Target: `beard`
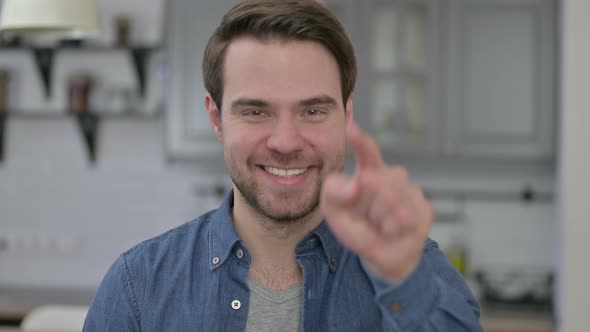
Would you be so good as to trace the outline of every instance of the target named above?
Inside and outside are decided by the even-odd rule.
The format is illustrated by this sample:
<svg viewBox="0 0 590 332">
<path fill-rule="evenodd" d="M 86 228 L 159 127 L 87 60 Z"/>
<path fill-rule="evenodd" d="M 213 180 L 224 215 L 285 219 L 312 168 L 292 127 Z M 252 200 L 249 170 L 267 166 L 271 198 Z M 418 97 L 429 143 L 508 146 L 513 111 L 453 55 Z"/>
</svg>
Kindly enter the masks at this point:
<svg viewBox="0 0 590 332">
<path fill-rule="evenodd" d="M 257 213 L 270 220 L 280 223 L 293 223 L 297 221 L 302 220 L 313 212 L 319 205 L 319 200 L 321 184 L 318 178 L 313 185 L 313 192 L 310 196 L 303 199 L 295 200 L 292 199 L 294 195 L 285 191 L 274 194 L 262 191 L 256 182 L 252 181 L 239 181 L 243 179 L 231 177 L 234 183 L 246 201 Z M 280 202 L 274 204 L 272 200 Z"/>
<path fill-rule="evenodd" d="M 312 183 L 308 184 L 302 191 L 295 191 L 287 189 L 279 191 L 272 191 L 266 190 L 260 186 L 255 172 L 251 172 L 244 168 L 240 169 L 233 159 L 226 155 L 225 160 L 226 167 L 231 178 L 236 187 L 240 192 L 249 206 L 257 213 L 263 217 L 271 221 L 282 224 L 293 223 L 303 220 L 314 212 L 318 208 L 322 183 L 325 175 L 321 176 L 324 164 L 321 160 L 313 163 L 314 167 L 313 171 L 317 172 Z M 296 156 L 281 156 L 273 156 L 272 160 L 276 161 L 280 165 L 296 164 L 302 165 L 296 161 L 301 159 Z M 343 158 L 342 154 L 337 154 L 336 161 L 336 165 L 332 171 L 342 171 L 343 167 Z M 248 160 L 247 165 L 255 165 Z"/>
</svg>

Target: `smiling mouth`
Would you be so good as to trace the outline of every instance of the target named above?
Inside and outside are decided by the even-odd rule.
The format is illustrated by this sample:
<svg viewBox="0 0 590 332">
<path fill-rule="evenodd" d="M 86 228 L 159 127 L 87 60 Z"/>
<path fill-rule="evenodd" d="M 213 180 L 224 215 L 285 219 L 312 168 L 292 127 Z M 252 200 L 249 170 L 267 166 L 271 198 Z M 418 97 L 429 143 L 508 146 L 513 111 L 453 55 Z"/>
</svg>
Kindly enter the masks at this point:
<svg viewBox="0 0 590 332">
<path fill-rule="evenodd" d="M 263 166 L 262 168 L 268 173 L 275 176 L 286 177 L 290 177 L 299 175 L 304 173 L 308 168 L 288 169 L 283 169 L 267 166 Z"/>
</svg>

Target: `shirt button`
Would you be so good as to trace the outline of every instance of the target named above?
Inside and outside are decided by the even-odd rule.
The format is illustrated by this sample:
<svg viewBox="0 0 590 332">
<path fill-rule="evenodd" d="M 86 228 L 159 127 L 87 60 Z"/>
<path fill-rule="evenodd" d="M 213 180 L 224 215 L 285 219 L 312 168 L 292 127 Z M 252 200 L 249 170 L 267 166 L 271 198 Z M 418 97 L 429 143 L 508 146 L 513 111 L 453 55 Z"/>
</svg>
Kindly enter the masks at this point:
<svg viewBox="0 0 590 332">
<path fill-rule="evenodd" d="M 220 260 L 219 257 L 215 257 L 212 259 L 212 263 L 214 264 L 218 264 Z"/>
<path fill-rule="evenodd" d="M 236 254 L 237 256 L 237 258 L 242 259 L 244 255 L 244 253 L 242 249 L 238 249 Z"/>
<path fill-rule="evenodd" d="M 402 308 L 401 304 L 398 302 L 394 302 L 391 306 L 391 310 L 396 313 L 400 312 Z"/>
<path fill-rule="evenodd" d="M 232 308 L 235 310 L 239 310 L 241 306 L 241 302 L 238 300 L 233 300 L 231 304 Z"/>
</svg>

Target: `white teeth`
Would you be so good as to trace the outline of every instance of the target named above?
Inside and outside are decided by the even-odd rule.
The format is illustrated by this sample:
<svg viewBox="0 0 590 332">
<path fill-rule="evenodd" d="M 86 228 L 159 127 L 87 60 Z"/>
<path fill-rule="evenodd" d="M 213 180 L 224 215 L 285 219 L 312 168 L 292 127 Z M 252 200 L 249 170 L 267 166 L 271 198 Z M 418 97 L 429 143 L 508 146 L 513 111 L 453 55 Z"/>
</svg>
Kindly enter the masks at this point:
<svg viewBox="0 0 590 332">
<path fill-rule="evenodd" d="M 276 168 L 265 166 L 264 169 L 269 173 L 277 176 L 281 176 L 285 177 L 298 175 L 304 173 L 306 170 L 306 168 L 300 169 L 290 169 L 288 170 Z"/>
</svg>

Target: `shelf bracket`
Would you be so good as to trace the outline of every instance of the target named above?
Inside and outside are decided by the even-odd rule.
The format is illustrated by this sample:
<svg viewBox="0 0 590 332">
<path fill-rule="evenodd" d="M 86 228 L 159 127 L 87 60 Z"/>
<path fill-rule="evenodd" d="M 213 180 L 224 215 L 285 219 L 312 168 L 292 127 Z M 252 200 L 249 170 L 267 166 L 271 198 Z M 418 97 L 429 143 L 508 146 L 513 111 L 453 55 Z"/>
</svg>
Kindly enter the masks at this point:
<svg viewBox="0 0 590 332">
<path fill-rule="evenodd" d="M 5 110 L 1 110 L 3 111 L 0 111 L 0 161 L 1 163 L 4 159 L 4 143 L 5 129 L 7 114 Z"/>
<path fill-rule="evenodd" d="M 98 128 L 99 122 L 99 118 L 96 114 L 88 112 L 80 112 L 75 114 L 81 134 L 85 144 L 87 152 L 88 158 L 91 164 L 96 164 L 97 146 Z"/>
<path fill-rule="evenodd" d="M 46 98 L 49 98 L 51 95 L 51 89 L 52 67 L 55 53 L 55 49 L 51 48 L 33 48 L 33 53 L 38 70 L 41 77 Z"/>
<path fill-rule="evenodd" d="M 129 53 L 130 51 L 131 60 L 133 64 L 138 82 L 139 93 L 141 97 L 145 97 L 146 93 L 147 77 L 146 73 L 147 71 L 147 61 L 150 54 L 150 48 L 146 47 L 131 47 Z"/>
</svg>

